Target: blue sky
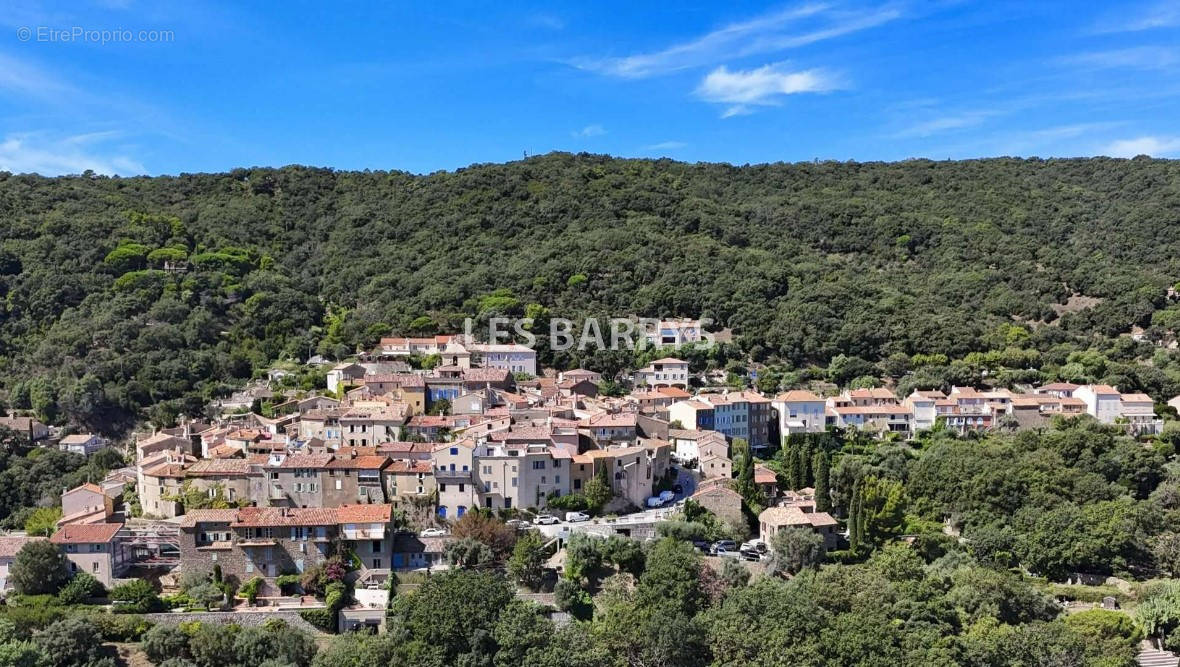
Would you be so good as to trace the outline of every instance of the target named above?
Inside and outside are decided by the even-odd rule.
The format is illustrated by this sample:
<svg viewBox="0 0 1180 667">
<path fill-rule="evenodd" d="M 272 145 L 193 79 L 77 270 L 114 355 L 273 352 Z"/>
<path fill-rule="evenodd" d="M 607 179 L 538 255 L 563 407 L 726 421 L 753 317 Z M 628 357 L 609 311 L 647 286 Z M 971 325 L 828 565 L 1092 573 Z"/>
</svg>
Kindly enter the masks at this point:
<svg viewBox="0 0 1180 667">
<path fill-rule="evenodd" d="M 727 3 L 375 3 L 363 9 L 353 3 L 191 3 L 127 0 L 95 2 L 16 2 L 0 9 L 0 169 L 18 172 L 152 174 L 226 170 L 241 166 L 303 164 L 348 169 L 401 169 L 423 173 L 559 150 L 738 164 L 819 159 L 884 160 L 997 156 L 1180 155 L 1180 0 L 1131 0 L 1125 3 L 962 1 Z"/>
</svg>

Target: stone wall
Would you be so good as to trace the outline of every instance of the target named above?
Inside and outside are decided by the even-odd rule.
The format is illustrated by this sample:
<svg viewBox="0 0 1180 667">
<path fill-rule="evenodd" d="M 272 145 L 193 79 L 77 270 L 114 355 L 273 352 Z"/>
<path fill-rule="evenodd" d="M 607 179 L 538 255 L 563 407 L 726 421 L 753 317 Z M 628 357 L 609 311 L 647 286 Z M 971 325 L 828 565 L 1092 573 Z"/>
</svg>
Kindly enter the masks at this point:
<svg viewBox="0 0 1180 667">
<path fill-rule="evenodd" d="M 259 626 L 271 619 L 279 619 L 283 621 L 289 626 L 315 634 L 324 634 L 301 617 L 298 611 L 294 610 L 265 612 L 261 611 L 252 612 L 162 613 L 153 613 L 143 615 L 146 619 L 155 624 L 170 626 L 175 626 L 186 622 L 197 621 L 204 624 L 236 624 L 242 627 L 248 627 Z"/>
</svg>

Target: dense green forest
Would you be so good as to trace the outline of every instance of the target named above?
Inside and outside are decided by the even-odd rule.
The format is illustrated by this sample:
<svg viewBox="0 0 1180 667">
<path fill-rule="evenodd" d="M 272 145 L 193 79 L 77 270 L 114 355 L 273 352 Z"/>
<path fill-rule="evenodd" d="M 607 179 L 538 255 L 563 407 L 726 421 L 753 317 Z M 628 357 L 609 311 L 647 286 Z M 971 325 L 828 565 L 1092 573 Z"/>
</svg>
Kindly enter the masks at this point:
<svg viewBox="0 0 1180 667">
<path fill-rule="evenodd" d="M 769 363 L 758 386 L 772 390 L 810 379 L 908 378 L 908 386 L 1063 379 L 1113 381 L 1125 390 L 1146 390 L 1159 399 L 1180 391 L 1180 370 L 1171 351 L 1118 336 L 1141 326 L 1149 341 L 1166 339 L 1180 315 L 1166 291 L 1180 276 L 1180 164 L 1171 161 L 1106 159 L 782 164 L 739 167 L 559 154 L 419 176 L 400 172 L 345 172 L 297 167 L 147 178 L 0 176 L 0 386 L 7 406 L 33 409 L 45 419 L 118 433 L 160 402 L 171 412 L 199 413 L 204 402 L 277 359 L 344 356 L 388 333 L 409 334 L 458 330 L 464 317 L 515 316 L 705 316 L 736 332 L 738 353 L 697 363 Z M 612 355 L 545 355 L 543 361 L 616 370 L 629 362 Z"/>
</svg>

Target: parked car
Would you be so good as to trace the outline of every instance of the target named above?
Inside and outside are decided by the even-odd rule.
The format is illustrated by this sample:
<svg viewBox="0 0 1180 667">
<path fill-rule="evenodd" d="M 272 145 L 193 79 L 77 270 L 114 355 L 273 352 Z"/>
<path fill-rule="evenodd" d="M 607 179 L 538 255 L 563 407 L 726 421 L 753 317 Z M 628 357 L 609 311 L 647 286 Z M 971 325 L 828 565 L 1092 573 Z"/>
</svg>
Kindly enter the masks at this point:
<svg viewBox="0 0 1180 667">
<path fill-rule="evenodd" d="M 734 550 L 718 549 L 714 555 L 718 557 L 727 558 L 741 558 L 742 554 L 739 552 Z"/>
<path fill-rule="evenodd" d="M 740 551 L 740 555 L 743 560 L 751 562 L 757 562 L 762 560 L 762 556 L 756 552 L 750 551 Z"/>
<path fill-rule="evenodd" d="M 560 519 L 554 516 L 546 515 L 541 515 L 536 517 L 533 521 L 534 524 L 539 525 L 551 525 L 560 523 Z"/>
<path fill-rule="evenodd" d="M 513 527 L 519 530 L 524 530 L 529 528 L 531 524 L 527 521 L 523 519 L 511 519 L 505 522 L 507 526 Z"/>
<path fill-rule="evenodd" d="M 428 528 L 423 530 L 418 534 L 422 537 L 440 537 L 445 536 L 449 533 L 446 529 L 440 528 Z"/>
<path fill-rule="evenodd" d="M 736 554 L 738 550 L 737 544 L 732 540 L 722 540 L 713 543 L 710 548 L 710 553 L 717 555 L 722 551 L 730 551 Z"/>
<path fill-rule="evenodd" d="M 706 540 L 694 539 L 692 543 L 694 547 L 703 552 L 708 552 L 710 548 L 710 543 Z"/>
<path fill-rule="evenodd" d="M 663 506 L 664 502 L 659 496 L 653 496 L 648 498 L 646 502 L 646 506 L 650 508 L 657 508 Z"/>
<path fill-rule="evenodd" d="M 675 495 L 672 491 L 667 490 L 660 492 L 659 497 L 662 502 L 666 503 L 674 499 Z"/>
<path fill-rule="evenodd" d="M 582 512 L 575 511 L 571 511 L 566 513 L 565 521 L 570 522 L 578 522 L 587 521 L 591 518 L 589 515 Z"/>
<path fill-rule="evenodd" d="M 768 545 L 763 541 L 759 539 L 755 539 L 746 542 L 741 545 L 739 551 L 750 551 L 759 554 L 767 553 L 768 549 Z"/>
</svg>

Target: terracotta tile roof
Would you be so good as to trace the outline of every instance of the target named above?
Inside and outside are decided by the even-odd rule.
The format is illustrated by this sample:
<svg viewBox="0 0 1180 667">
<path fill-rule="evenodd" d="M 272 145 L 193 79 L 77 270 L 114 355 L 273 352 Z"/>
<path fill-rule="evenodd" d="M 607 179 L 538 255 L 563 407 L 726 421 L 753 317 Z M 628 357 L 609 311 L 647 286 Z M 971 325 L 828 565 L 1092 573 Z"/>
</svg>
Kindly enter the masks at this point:
<svg viewBox="0 0 1180 667">
<path fill-rule="evenodd" d="M 822 402 L 824 399 L 809 391 L 805 390 L 791 390 L 778 395 L 773 400 L 785 402 Z"/>
<path fill-rule="evenodd" d="M 380 505 L 343 505 L 336 509 L 338 523 L 389 523 L 392 518 L 392 506 L 387 504 Z"/>
<path fill-rule="evenodd" d="M 1091 385 L 1091 390 L 1096 394 L 1117 394 L 1119 393 L 1117 389 L 1111 386 L 1107 385 Z"/>
<path fill-rule="evenodd" d="M 544 426 L 512 426 L 507 430 L 498 431 L 492 433 L 488 436 L 490 440 L 506 442 L 543 441 L 550 440 L 552 436 L 552 429 Z"/>
<path fill-rule="evenodd" d="M 65 492 L 68 493 L 73 493 L 82 490 L 98 494 L 103 494 L 102 488 L 96 484 L 87 482 Z"/>
<path fill-rule="evenodd" d="M 238 509 L 194 509 L 185 513 L 181 519 L 181 526 L 190 528 L 201 522 L 210 523 L 214 522 L 219 523 L 233 523 L 237 518 Z"/>
<path fill-rule="evenodd" d="M 200 460 L 190 466 L 185 473 L 189 476 L 245 475 L 249 472 L 249 463 L 246 459 L 236 458 L 228 458 L 226 459 L 206 459 Z"/>
<path fill-rule="evenodd" d="M 102 543 L 109 543 L 124 524 L 106 523 L 97 524 L 70 524 L 61 526 L 49 540 L 55 544 Z"/>
<path fill-rule="evenodd" d="M 1122 402 L 1151 403 L 1153 403 L 1153 399 L 1148 395 L 1141 393 L 1134 393 L 1132 394 L 1122 394 L 1121 398 Z"/>
<path fill-rule="evenodd" d="M 462 378 L 464 382 L 505 382 L 510 377 L 510 373 L 506 369 L 492 368 L 472 368 L 465 371 Z"/>
<path fill-rule="evenodd" d="M 269 508 L 247 507 L 238 509 L 236 520 L 231 524 L 235 527 L 298 526 L 309 526 L 330 525 L 337 524 L 337 508 Z"/>
<path fill-rule="evenodd" d="M 47 539 L 43 537 L 27 536 L 0 536 L 0 558 L 14 558 L 17 553 L 26 543 Z"/>
<path fill-rule="evenodd" d="M 155 477 L 182 478 L 185 472 L 185 466 L 181 463 L 163 463 L 143 470 L 145 476 Z"/>
<path fill-rule="evenodd" d="M 422 376 L 415 374 L 382 374 L 380 375 L 367 375 L 360 378 L 360 382 L 366 385 L 373 384 L 392 384 L 402 388 L 421 389 L 425 389 L 425 380 Z"/>
<path fill-rule="evenodd" d="M 1079 385 L 1063 382 L 1057 382 L 1044 385 L 1038 388 L 1038 391 L 1071 391 L 1077 389 Z"/>
<path fill-rule="evenodd" d="M 777 482 L 777 477 L 774 471 L 762 465 L 755 465 L 754 474 L 754 480 L 756 484 L 772 484 Z"/>
<path fill-rule="evenodd" d="M 598 413 L 580 421 L 578 426 L 586 428 L 636 427 L 637 422 L 637 413 L 633 412 L 625 411 L 614 413 Z"/>
<path fill-rule="evenodd" d="M 405 461 L 405 460 L 392 461 L 385 470 L 389 473 L 410 473 L 414 474 L 421 473 L 433 473 L 433 467 L 430 461 L 424 460 Z"/>
<path fill-rule="evenodd" d="M 338 456 L 328 463 L 326 467 L 330 469 L 360 469 L 379 470 L 385 467 L 390 461 L 389 457 L 382 455 L 371 455 L 369 456 L 358 456 L 354 458 L 346 456 L 342 457 Z"/>
<path fill-rule="evenodd" d="M 285 459 L 279 467 L 284 468 L 322 468 L 326 467 L 333 457 L 331 454 L 292 454 Z"/>
<path fill-rule="evenodd" d="M 651 361 L 649 365 L 660 364 L 685 364 L 689 363 L 683 360 L 671 357 L 667 357 Z"/>
<path fill-rule="evenodd" d="M 722 483 L 711 483 L 707 485 L 702 484 L 691 497 L 695 498 L 716 493 L 732 497 L 740 501 L 742 496 L 731 488 L 728 484 Z M 718 480 L 723 483 L 726 480 Z"/>
<path fill-rule="evenodd" d="M 678 400 L 692 397 L 690 393 L 677 387 L 667 387 L 658 387 L 654 392 Z"/>
</svg>

